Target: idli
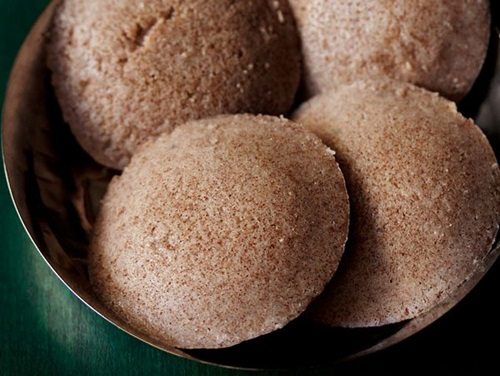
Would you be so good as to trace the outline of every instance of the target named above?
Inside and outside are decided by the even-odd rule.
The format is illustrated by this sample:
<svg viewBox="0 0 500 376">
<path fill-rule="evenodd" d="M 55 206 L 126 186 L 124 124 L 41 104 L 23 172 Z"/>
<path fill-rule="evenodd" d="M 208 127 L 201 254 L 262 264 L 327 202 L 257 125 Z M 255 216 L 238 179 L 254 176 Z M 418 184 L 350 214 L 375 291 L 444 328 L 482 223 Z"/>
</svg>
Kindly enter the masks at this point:
<svg viewBox="0 0 500 376">
<path fill-rule="evenodd" d="M 410 1 L 404 0 L 290 0 L 302 39 L 305 69 L 306 88 L 311 96 L 359 79 L 386 77 L 412 83 L 430 90 L 439 92 L 450 99 L 459 100 L 468 92 L 478 75 L 484 61 L 488 46 L 490 29 L 490 19 L 489 0 L 455 0 L 451 1 L 419 0 Z"/>
<path fill-rule="evenodd" d="M 96 161 L 113 168 L 122 170 L 139 145 L 187 121 L 220 114 L 245 112 L 277 115 L 287 112 L 292 104 L 300 79 L 300 43 L 294 20 L 286 0 L 269 1 L 265 0 L 243 1 L 221 0 L 155 0 L 138 2 L 134 0 L 65 0 L 57 10 L 49 36 L 48 49 L 48 64 L 52 72 L 52 82 L 65 119 L 79 143 Z"/>
<path fill-rule="evenodd" d="M 97 295 L 112 311 L 135 328 L 166 344 L 182 348 L 217 348 L 230 346 L 281 328 L 304 311 L 313 298 L 321 293 L 337 268 L 347 238 L 349 205 L 343 177 L 332 152 L 321 140 L 302 127 L 284 119 L 249 115 L 230 115 L 188 123 L 159 138 L 135 154 L 121 176 L 112 181 L 97 219 L 89 253 L 90 280 Z"/>
<path fill-rule="evenodd" d="M 491 249 L 497 233 L 500 216 L 500 173 L 495 156 L 485 136 L 475 124 L 458 113 L 455 104 L 435 94 L 409 84 L 392 81 L 355 83 L 312 99 L 298 110 L 294 118 L 316 134 L 337 153 L 337 159 L 344 174 L 351 203 L 351 229 L 345 255 L 339 269 L 325 293 L 311 309 L 312 318 L 333 326 L 354 327 L 378 326 L 416 317 L 445 299 L 471 275 Z"/>
</svg>

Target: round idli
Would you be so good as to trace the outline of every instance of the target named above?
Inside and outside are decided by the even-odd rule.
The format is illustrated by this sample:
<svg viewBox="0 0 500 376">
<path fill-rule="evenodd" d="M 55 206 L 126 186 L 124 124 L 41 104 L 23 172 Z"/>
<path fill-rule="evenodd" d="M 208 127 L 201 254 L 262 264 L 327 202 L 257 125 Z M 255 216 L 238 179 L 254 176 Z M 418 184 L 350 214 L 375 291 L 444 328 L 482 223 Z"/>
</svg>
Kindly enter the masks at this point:
<svg viewBox="0 0 500 376">
<path fill-rule="evenodd" d="M 491 249 L 497 233 L 500 216 L 500 173 L 495 156 L 485 136 L 475 124 L 458 113 L 455 104 L 435 94 L 409 84 L 392 81 L 356 83 L 314 98 L 302 106 L 293 118 L 303 124 L 337 152 L 337 159 L 344 174 L 351 203 L 351 229 L 345 255 L 338 271 L 326 291 L 310 311 L 313 318 L 332 326 L 355 327 L 378 326 L 416 317 L 445 299 L 471 275 Z"/>
<path fill-rule="evenodd" d="M 247 112 L 277 115 L 287 112 L 292 104 L 300 79 L 300 42 L 292 14 L 287 1 L 179 0 L 153 0 L 145 2 L 132 0 L 109 1 L 95 0 L 65 0 L 57 10 L 48 40 L 48 65 L 52 72 L 52 82 L 65 119 L 80 144 L 97 162 L 116 169 L 123 169 L 138 146 L 164 132 L 170 132 L 177 126 L 187 121 L 222 114 Z"/>
<path fill-rule="evenodd" d="M 480 71 L 487 51 L 490 31 L 490 13 L 488 0 L 459 0 L 449 1 L 417 0 L 413 1 L 401 0 L 392 1 L 382 0 L 290 0 L 302 39 L 304 59 L 306 88 L 311 96 L 363 78 L 387 77 L 415 84 L 440 93 L 453 100 L 459 100 L 469 91 Z"/>
<path fill-rule="evenodd" d="M 280 328 L 304 311 L 312 299 L 321 293 L 337 268 L 347 238 L 349 205 L 343 177 L 332 152 L 320 139 L 302 127 L 284 119 L 249 115 L 230 115 L 188 123 L 179 127 L 169 135 L 163 135 L 136 154 L 121 176 L 112 181 L 97 219 L 89 253 L 89 271 L 91 283 L 100 300 L 130 325 L 163 343 L 182 348 L 217 348 L 230 346 Z"/>
</svg>

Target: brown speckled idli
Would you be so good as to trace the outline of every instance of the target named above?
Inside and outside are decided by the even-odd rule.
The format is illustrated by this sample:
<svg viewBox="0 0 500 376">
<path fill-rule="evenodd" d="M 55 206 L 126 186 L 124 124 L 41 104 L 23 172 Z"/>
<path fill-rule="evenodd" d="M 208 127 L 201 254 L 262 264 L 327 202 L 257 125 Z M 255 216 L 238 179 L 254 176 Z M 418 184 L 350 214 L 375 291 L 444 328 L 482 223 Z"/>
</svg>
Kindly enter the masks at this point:
<svg viewBox="0 0 500 376">
<path fill-rule="evenodd" d="M 280 328 L 303 312 L 311 300 L 321 292 L 338 266 L 347 236 L 349 205 L 343 177 L 331 151 L 314 135 L 300 126 L 284 119 L 249 115 L 230 115 L 189 123 L 178 128 L 169 135 L 162 135 L 152 144 L 135 154 L 122 176 L 113 180 L 102 205 L 91 244 L 89 256 L 91 282 L 99 298 L 117 314 L 136 328 L 165 343 L 182 348 L 216 348 L 230 346 Z"/>
<path fill-rule="evenodd" d="M 325 293 L 311 311 L 314 318 L 334 326 L 358 327 L 383 325 L 415 317 L 444 299 L 468 278 L 492 247 L 498 228 L 500 212 L 500 172 L 493 152 L 486 138 L 475 124 L 458 113 L 455 104 L 439 96 L 409 84 L 386 81 L 375 83 L 357 83 L 314 98 L 299 109 L 293 118 L 304 124 L 337 151 L 337 158 L 345 176 L 352 207 L 352 224 L 346 253 L 339 269 Z"/>
<path fill-rule="evenodd" d="M 290 0 L 302 38 L 307 89 L 311 96 L 364 77 L 387 77 L 416 84 L 455 100 L 462 98 L 470 89 L 482 66 L 487 50 L 490 28 L 489 0 L 455 0 L 451 1 L 419 0 L 412 1 L 404 0 Z"/>
<path fill-rule="evenodd" d="M 56 13 L 48 44 L 48 60 L 54 87 L 64 115 L 78 141 L 93 158 L 104 165 L 119 169 L 125 166 L 138 145 L 189 120 L 227 113 L 249 112 L 254 113 L 281 114 L 289 110 L 300 80 L 300 42 L 287 0 L 272 0 L 236 1 L 228 0 L 160 0 L 143 1 L 125 0 L 65 0 Z"/>
</svg>

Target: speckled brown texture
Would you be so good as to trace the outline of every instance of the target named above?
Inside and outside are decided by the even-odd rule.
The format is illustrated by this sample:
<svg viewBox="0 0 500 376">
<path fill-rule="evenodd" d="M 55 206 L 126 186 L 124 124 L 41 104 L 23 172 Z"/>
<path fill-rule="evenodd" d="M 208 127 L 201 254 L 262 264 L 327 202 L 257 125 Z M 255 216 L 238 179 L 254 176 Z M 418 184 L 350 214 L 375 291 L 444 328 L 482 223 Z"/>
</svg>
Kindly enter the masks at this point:
<svg viewBox="0 0 500 376">
<path fill-rule="evenodd" d="M 313 298 L 321 292 L 337 268 L 347 238 L 349 205 L 343 177 L 331 151 L 315 136 L 302 127 L 284 119 L 246 115 L 235 115 L 189 123 L 178 128 L 170 135 L 163 135 L 153 144 L 136 154 L 122 175 L 111 183 L 98 218 L 89 254 L 91 283 L 101 300 L 124 319 L 142 331 L 168 344 L 184 348 L 214 348 L 230 346 L 282 327 L 301 313 Z"/>
<path fill-rule="evenodd" d="M 377 83 L 358 83 L 315 98 L 301 107 L 295 115 L 296 120 L 303 123 L 337 151 L 337 158 L 345 176 L 351 201 L 352 224 L 345 258 L 327 291 L 312 309 L 312 316 L 325 323 L 335 326 L 357 327 L 384 325 L 417 316 L 442 300 L 469 276 L 491 248 L 497 232 L 500 213 L 500 174 L 497 162 L 488 141 L 478 127 L 458 113 L 454 104 L 437 95 L 407 84 L 386 81 Z"/>
<path fill-rule="evenodd" d="M 485 0 L 330 0 L 290 0 L 302 38 L 306 80 L 306 85 L 311 96 L 364 77 L 387 77 L 413 83 L 439 93 L 451 99 L 458 100 L 467 93 L 478 75 L 486 54 L 490 29 L 489 1 Z"/>
<path fill-rule="evenodd" d="M 300 78 L 300 42 L 287 0 L 261 0 L 245 1 L 223 0 L 152 0 L 148 1 L 122 0 L 65 0 L 56 14 L 48 44 L 49 66 L 53 72 L 52 81 L 65 118 L 79 142 L 90 155 L 102 164 L 119 169 L 124 167 L 137 146 L 163 132 L 169 132 L 186 121 L 226 113 L 250 112 L 255 113 L 282 114 L 290 109 Z"/>
</svg>

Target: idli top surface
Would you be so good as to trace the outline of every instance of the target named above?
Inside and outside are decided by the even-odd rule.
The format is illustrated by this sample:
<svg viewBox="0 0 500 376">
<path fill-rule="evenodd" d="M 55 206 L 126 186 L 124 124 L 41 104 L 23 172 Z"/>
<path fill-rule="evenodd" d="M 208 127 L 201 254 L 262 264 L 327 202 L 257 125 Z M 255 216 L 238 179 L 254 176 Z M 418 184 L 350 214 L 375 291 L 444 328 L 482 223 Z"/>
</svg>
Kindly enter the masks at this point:
<svg viewBox="0 0 500 376">
<path fill-rule="evenodd" d="M 377 82 L 360 82 L 314 98 L 299 109 L 294 118 L 318 135 L 328 145 L 337 151 L 337 159 L 345 176 L 351 203 L 351 228 L 345 256 L 327 291 L 311 310 L 312 317 L 334 326 L 358 327 L 384 325 L 415 317 L 446 298 L 472 274 L 492 247 L 498 228 L 500 212 L 500 173 L 495 156 L 485 136 L 474 123 L 457 112 L 455 104 L 437 95 L 409 84 L 386 80 Z"/>
<path fill-rule="evenodd" d="M 290 110 L 300 78 L 300 52 L 299 39 L 288 2 L 283 0 L 234 1 L 230 0 L 153 0 L 145 2 L 132 0 L 64 0 L 56 12 L 48 43 L 48 61 L 52 74 L 52 80 L 64 117 L 80 144 L 97 161 L 107 166 L 122 170 L 138 146 L 164 132 L 170 132 L 177 126 L 189 120 L 227 113 L 251 112 L 278 115 Z"/>
<path fill-rule="evenodd" d="M 113 180 L 105 197 L 95 227 L 89 255 L 91 282 L 99 298 L 119 316 L 143 332 L 167 344 L 183 348 L 214 348 L 230 346 L 280 328 L 303 312 L 311 300 L 321 292 L 338 266 L 347 236 L 349 205 L 343 177 L 331 151 L 314 135 L 300 126 L 284 119 L 263 116 L 235 115 L 192 122 L 177 128 L 171 135 L 163 135 L 136 154 L 121 176 Z"/>
<path fill-rule="evenodd" d="M 455 100 L 461 99 L 470 89 L 481 69 L 488 47 L 490 28 L 489 0 L 449 0 L 445 1 L 423 0 L 289 0 L 295 14 L 302 39 L 307 90 L 311 96 L 362 78 L 387 77 L 416 84 Z"/>
</svg>

